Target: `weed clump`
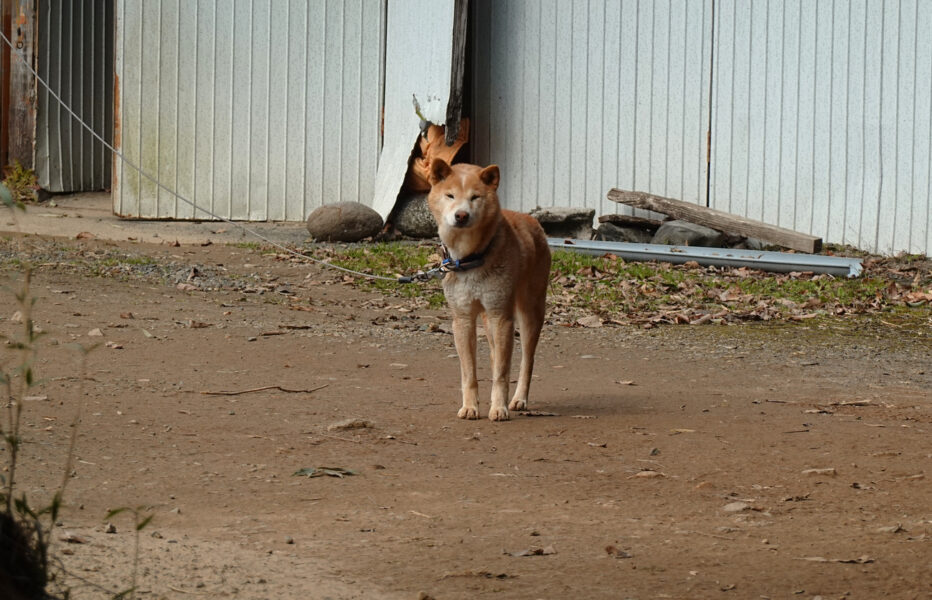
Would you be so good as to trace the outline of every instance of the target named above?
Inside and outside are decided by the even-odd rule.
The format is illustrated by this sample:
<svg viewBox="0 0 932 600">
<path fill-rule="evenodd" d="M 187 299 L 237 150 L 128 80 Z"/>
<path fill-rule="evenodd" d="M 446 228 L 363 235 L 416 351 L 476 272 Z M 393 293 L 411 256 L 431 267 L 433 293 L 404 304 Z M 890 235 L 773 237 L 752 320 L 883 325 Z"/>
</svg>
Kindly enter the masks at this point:
<svg viewBox="0 0 932 600">
<path fill-rule="evenodd" d="M 19 161 L 15 161 L 11 164 L 3 168 L 3 184 L 10 193 L 10 200 L 4 200 L 5 205 L 14 203 L 21 208 L 24 201 L 36 201 L 39 188 L 36 172 L 31 169 L 24 168 Z"/>
<path fill-rule="evenodd" d="M 23 401 L 30 389 L 37 384 L 33 370 L 38 341 L 42 335 L 34 326 L 32 311 L 36 299 L 30 295 L 31 272 L 26 269 L 22 288 L 14 294 L 19 309 L 17 318 L 22 324 L 21 335 L 10 337 L 0 334 L 16 357 L 12 370 L 0 361 L 0 385 L 3 395 L 0 417 L 0 432 L 4 445 L 4 472 L 0 477 L 0 598 L 15 600 L 33 600 L 55 598 L 46 590 L 54 577 L 49 565 L 49 547 L 52 531 L 58 518 L 74 448 L 74 433 L 68 455 L 66 473 L 62 484 L 48 505 L 39 509 L 32 508 L 25 494 L 16 495 L 16 475 L 22 441 L 21 428 Z"/>
<path fill-rule="evenodd" d="M 37 526 L 17 517 L 11 510 L 0 510 L 0 597 L 11 600 L 29 600 L 49 597 L 45 592 L 48 582 L 46 547 L 41 531 Z"/>
</svg>

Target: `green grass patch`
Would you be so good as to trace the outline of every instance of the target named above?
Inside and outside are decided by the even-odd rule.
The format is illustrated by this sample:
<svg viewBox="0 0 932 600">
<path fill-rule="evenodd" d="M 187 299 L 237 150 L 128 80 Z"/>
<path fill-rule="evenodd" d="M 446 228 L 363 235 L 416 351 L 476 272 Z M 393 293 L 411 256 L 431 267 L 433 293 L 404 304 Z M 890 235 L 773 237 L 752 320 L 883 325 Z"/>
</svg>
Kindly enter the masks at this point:
<svg viewBox="0 0 932 600">
<path fill-rule="evenodd" d="M 384 242 L 373 244 L 334 248 L 332 263 L 341 267 L 368 274 L 386 277 L 395 277 L 412 274 L 437 266 L 439 262 L 439 247 L 434 245 L 426 245 L 397 242 Z M 389 281 L 360 278 L 356 281 L 368 289 L 372 289 L 395 296 L 406 298 L 419 298 L 425 300 L 431 308 L 440 308 L 445 303 L 439 279 L 405 284 Z"/>
<path fill-rule="evenodd" d="M 555 311 L 570 315 L 597 314 L 606 319 L 641 320 L 651 315 L 685 314 L 688 321 L 704 314 L 727 315 L 726 319 L 780 319 L 884 311 L 897 305 L 896 293 L 890 291 L 891 281 L 880 273 L 868 273 L 857 279 L 838 278 L 825 275 L 769 273 L 751 270 L 679 265 L 660 262 L 630 262 L 611 256 L 594 256 L 556 250 L 553 254 L 549 303 Z M 438 246 L 406 243 L 383 243 L 332 249 L 333 262 L 349 269 L 384 276 L 410 274 L 436 266 L 439 260 Z M 443 305 L 442 292 L 438 282 L 407 284 L 359 279 L 359 284 L 393 295 L 409 298 L 424 298 L 435 308 Z"/>
</svg>

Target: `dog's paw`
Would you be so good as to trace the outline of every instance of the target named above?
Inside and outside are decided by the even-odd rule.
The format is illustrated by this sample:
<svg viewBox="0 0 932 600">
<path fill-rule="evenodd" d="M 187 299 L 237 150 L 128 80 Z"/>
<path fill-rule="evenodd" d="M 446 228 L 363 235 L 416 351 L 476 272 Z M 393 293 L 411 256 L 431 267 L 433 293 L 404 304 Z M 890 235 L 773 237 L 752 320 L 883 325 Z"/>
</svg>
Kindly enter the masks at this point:
<svg viewBox="0 0 932 600">
<path fill-rule="evenodd" d="M 464 419 L 475 420 L 479 418 L 479 414 L 477 408 L 463 406 L 459 409 L 458 414 L 458 418 Z"/>
<path fill-rule="evenodd" d="M 490 421 L 502 421 L 509 420 L 510 416 L 507 408 L 503 406 L 490 409 L 489 416 Z"/>
<path fill-rule="evenodd" d="M 527 410 L 527 401 L 524 399 L 515 398 L 511 400 L 507 408 L 512 411 L 522 411 Z"/>
</svg>

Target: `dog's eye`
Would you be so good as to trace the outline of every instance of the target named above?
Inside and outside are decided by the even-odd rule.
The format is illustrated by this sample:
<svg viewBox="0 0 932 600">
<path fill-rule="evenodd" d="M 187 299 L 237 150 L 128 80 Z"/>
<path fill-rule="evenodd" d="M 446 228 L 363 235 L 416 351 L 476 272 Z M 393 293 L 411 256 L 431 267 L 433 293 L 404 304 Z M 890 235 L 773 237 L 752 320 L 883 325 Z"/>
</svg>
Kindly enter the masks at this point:
<svg viewBox="0 0 932 600">
<path fill-rule="evenodd" d="M 475 195 L 475 194 L 471 196 L 470 201 L 474 201 L 478 199 L 479 197 L 479 195 Z"/>
<path fill-rule="evenodd" d="M 450 199 L 454 199 L 454 195 L 450 193 L 448 193 L 447 192 L 446 197 Z"/>
</svg>

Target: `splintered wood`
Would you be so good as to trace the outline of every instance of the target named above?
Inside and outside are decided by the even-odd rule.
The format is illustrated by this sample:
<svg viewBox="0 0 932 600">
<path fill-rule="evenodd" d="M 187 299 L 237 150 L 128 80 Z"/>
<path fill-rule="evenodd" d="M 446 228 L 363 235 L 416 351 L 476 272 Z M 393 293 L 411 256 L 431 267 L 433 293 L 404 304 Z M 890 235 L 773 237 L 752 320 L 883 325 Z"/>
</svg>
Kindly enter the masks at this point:
<svg viewBox="0 0 932 600">
<path fill-rule="evenodd" d="M 413 192 L 428 192 L 431 187 L 428 181 L 429 166 L 435 158 L 441 158 L 450 165 L 459 150 L 469 140 L 469 119 L 462 119 L 457 136 L 453 144 L 448 146 L 445 139 L 445 128 L 437 125 L 431 125 L 428 129 L 426 137 L 420 137 L 418 142 L 420 152 L 420 156 L 413 159 L 405 179 L 405 188 Z"/>
</svg>

